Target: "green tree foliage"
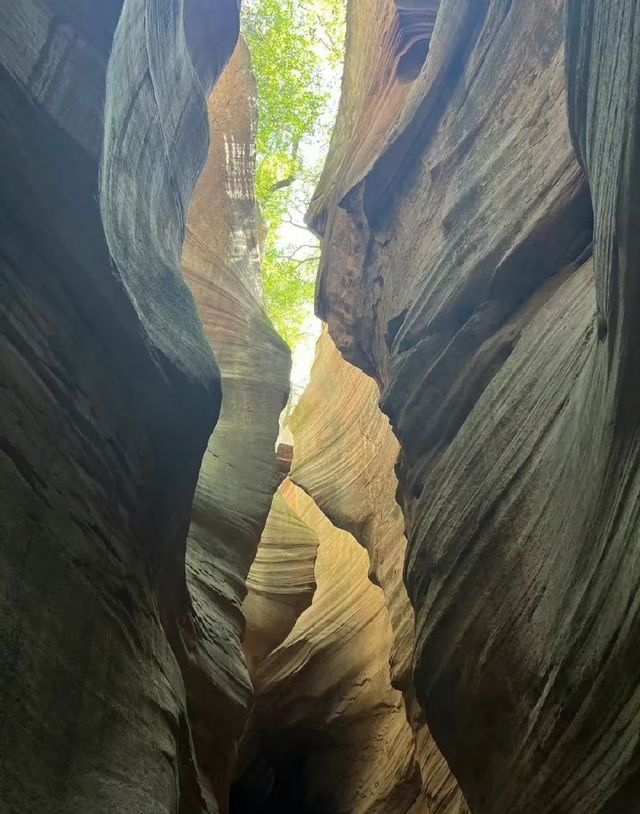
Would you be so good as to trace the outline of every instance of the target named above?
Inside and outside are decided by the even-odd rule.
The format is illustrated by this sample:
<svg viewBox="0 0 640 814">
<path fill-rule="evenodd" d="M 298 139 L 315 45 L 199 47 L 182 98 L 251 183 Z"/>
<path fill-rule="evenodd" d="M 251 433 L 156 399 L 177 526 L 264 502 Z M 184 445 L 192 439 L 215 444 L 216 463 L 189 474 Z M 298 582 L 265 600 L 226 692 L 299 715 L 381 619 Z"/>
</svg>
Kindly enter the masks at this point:
<svg viewBox="0 0 640 814">
<path fill-rule="evenodd" d="M 336 96 L 336 85 L 342 60 L 345 0 L 245 0 L 243 11 L 243 31 L 251 52 L 253 70 L 256 77 L 258 114 L 256 193 L 265 226 L 265 243 L 263 253 L 263 271 L 265 306 L 274 324 L 285 340 L 293 347 L 300 338 L 303 324 L 311 309 L 318 256 L 317 243 L 304 226 L 302 218 L 320 171 L 322 155 L 328 147 L 331 103 Z M 293 231 L 299 236 L 295 239 L 290 238 Z"/>
</svg>

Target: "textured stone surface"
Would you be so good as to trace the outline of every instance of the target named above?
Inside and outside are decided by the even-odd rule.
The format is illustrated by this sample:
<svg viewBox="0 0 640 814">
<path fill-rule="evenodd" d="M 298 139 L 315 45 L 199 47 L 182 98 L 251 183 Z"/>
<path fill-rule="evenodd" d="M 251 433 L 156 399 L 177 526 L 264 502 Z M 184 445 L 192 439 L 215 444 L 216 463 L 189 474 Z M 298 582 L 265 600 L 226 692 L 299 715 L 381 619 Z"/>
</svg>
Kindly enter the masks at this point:
<svg viewBox="0 0 640 814">
<path fill-rule="evenodd" d="M 311 221 L 325 236 L 317 305 L 345 356 L 380 381 L 383 403 L 402 447 L 398 475 L 409 540 L 406 579 L 417 620 L 415 682 L 430 728 L 457 777 L 474 814 L 615 814 L 640 810 L 638 739 L 640 735 L 638 628 L 638 385 L 630 371 L 638 366 L 638 133 L 640 9 L 636 0 L 568 3 L 568 83 L 571 130 L 584 172 L 573 154 L 566 108 L 563 3 L 490 0 L 462 2 L 443 0 L 425 67 L 373 150 L 356 137 L 368 117 L 369 85 L 355 78 L 380 71 L 371 64 L 370 41 L 351 40 L 341 117 L 326 171 L 311 211 Z M 357 2 L 351 3 L 352 32 L 380 22 L 359 20 Z M 595 216 L 594 257 L 591 261 L 592 203 Z M 389 64 L 383 48 L 374 61 Z"/>
<path fill-rule="evenodd" d="M 403 518 L 395 499 L 396 479 L 394 469 L 399 450 L 399 445 L 378 405 L 379 392 L 375 382 L 343 359 L 325 329 L 319 339 L 309 384 L 288 423 L 294 439 L 294 455 L 290 479 L 310 495 L 318 506 L 336 526 L 350 532 L 369 552 L 372 578 L 384 591 L 394 634 L 391 656 L 392 678 L 395 685 L 404 689 L 410 682 L 410 671 L 413 649 L 413 614 L 402 579 L 406 543 Z"/>
<path fill-rule="evenodd" d="M 254 724 L 275 767 L 276 774 L 290 772 L 289 783 L 301 785 L 300 806 L 309 812 L 408 812 L 420 789 L 419 769 L 414 759 L 413 739 L 401 693 L 390 686 L 389 663 L 392 633 L 383 593 L 368 580 L 369 559 L 366 552 L 349 533 L 335 528 L 303 490 L 291 486 L 283 494 L 291 510 L 315 533 L 318 542 L 315 572 L 316 589 L 311 605 L 300 614 L 287 638 L 261 662 L 255 674 L 256 700 Z"/>
<path fill-rule="evenodd" d="M 247 579 L 247 596 L 243 604 L 243 609 L 247 622 L 243 645 L 249 664 L 250 671 L 254 672 L 267 655 L 283 642 L 292 629 L 298 617 L 311 603 L 316 587 L 314 571 L 318 545 L 318 536 L 297 514 L 291 504 L 295 504 L 295 486 L 286 479 L 274 497 L 271 508 L 258 550 Z"/>
<path fill-rule="evenodd" d="M 383 591 L 393 634 L 390 656 L 392 684 L 403 693 L 414 735 L 416 758 L 421 768 L 422 788 L 412 811 L 454 814 L 467 810 L 456 782 L 433 741 L 416 700 L 411 677 L 411 664 L 414 648 L 414 616 L 402 578 L 406 546 L 403 519 L 395 498 L 398 483 L 393 469 L 400 449 L 388 421 L 378 407 L 379 390 L 373 380 L 344 360 L 325 330 L 319 341 L 309 384 L 289 422 L 295 442 L 291 479 L 305 490 L 335 525 L 349 531 L 370 554 L 372 579 Z"/>
<path fill-rule="evenodd" d="M 252 701 L 252 690 L 241 646 L 244 624 L 241 607 L 246 591 L 245 583 L 279 478 L 275 452 L 279 416 L 288 395 L 289 351 L 273 329 L 262 308 L 257 209 L 254 194 L 256 113 L 254 80 L 250 71 L 248 49 L 242 40 L 207 103 L 212 137 L 208 158 L 189 207 L 183 258 L 184 275 L 193 293 L 203 326 L 221 368 L 223 397 L 221 413 L 203 460 L 195 496 L 187 549 L 187 576 L 194 616 L 185 639 L 185 679 L 198 759 L 221 806 L 225 806 L 237 743 L 243 731 Z"/>
<path fill-rule="evenodd" d="M 237 0 L 0 0 L 0 531 L 0 808 L 3 814 L 224 814 L 236 750 L 253 698 L 241 636 L 255 682 L 256 705 L 245 740 L 241 773 L 264 811 L 443 814 L 473 814 L 637 814 L 640 810 L 640 409 L 640 0 L 396 0 L 350 0 L 344 95 L 327 163 L 309 220 L 324 240 L 316 303 L 339 350 L 323 335 L 311 384 L 292 422 L 296 448 L 289 481 L 290 445 L 274 448 L 287 388 L 288 354 L 262 312 L 253 180 L 255 117 L 246 48 L 241 43 L 213 96 L 208 95 L 236 46 Z"/>
<path fill-rule="evenodd" d="M 180 654 L 178 627 L 186 617 L 188 597 L 184 574 L 185 542 L 198 468 L 220 406 L 220 377 L 180 270 L 186 208 L 208 148 L 207 93 L 234 48 L 239 23 L 236 1 L 107 0 L 98 4 L 22 1 L 0 3 L 0 200 L 2 364 L 0 473 L 0 649 L 1 809 L 8 814 L 135 811 L 144 814 L 200 812 L 208 808 L 201 794 L 186 709 L 183 679 L 174 654 Z"/>
</svg>

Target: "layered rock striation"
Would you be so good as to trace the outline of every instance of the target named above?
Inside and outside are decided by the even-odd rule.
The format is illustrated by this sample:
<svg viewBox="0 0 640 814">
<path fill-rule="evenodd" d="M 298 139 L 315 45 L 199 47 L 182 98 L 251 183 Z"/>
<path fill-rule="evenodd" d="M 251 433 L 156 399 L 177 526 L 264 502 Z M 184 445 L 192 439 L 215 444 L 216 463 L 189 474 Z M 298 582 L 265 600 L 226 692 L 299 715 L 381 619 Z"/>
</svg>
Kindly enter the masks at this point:
<svg viewBox="0 0 640 814">
<path fill-rule="evenodd" d="M 637 189 L 640 14 L 637 1 L 587 2 L 457 2 L 443 0 L 424 66 L 400 100 L 384 15 L 369 20 L 360 4 L 351 2 L 343 99 L 329 159 L 310 213 L 310 222 L 324 238 L 316 305 L 341 353 L 380 383 L 382 403 L 402 447 L 397 472 L 408 541 L 405 579 L 416 615 L 414 683 L 433 735 L 456 776 L 474 814 L 615 814 L 640 806 L 638 735 L 637 570 L 634 555 L 639 537 L 638 388 L 629 372 L 635 363 L 638 291 Z M 371 121 L 388 123 L 367 141 L 357 135 Z"/>
<path fill-rule="evenodd" d="M 396 479 L 394 469 L 399 450 L 399 445 L 378 405 L 379 391 L 374 381 L 344 360 L 325 329 L 319 339 L 309 384 L 287 424 L 295 441 L 290 479 L 308 494 L 333 524 L 349 532 L 368 552 L 371 563 L 371 579 L 384 590 L 394 634 L 391 658 L 392 677 L 395 685 L 403 688 L 409 685 L 413 643 L 413 614 L 402 579 L 406 543 L 403 517 L 395 499 Z"/>
<path fill-rule="evenodd" d="M 309 494 L 335 525 L 348 531 L 369 552 L 371 580 L 382 588 L 393 636 L 390 653 L 390 676 L 393 686 L 402 691 L 414 741 L 411 746 L 421 770 L 421 788 L 411 811 L 433 814 L 456 814 L 467 811 L 460 789 L 431 737 L 416 699 L 411 676 L 411 664 L 414 648 L 414 616 L 402 578 L 406 546 L 403 518 L 395 497 L 398 484 L 394 469 L 398 456 L 399 446 L 387 419 L 378 407 L 379 390 L 373 380 L 345 361 L 325 330 L 318 342 L 310 382 L 288 423 L 295 443 L 291 479 Z"/>
<path fill-rule="evenodd" d="M 203 775 L 209 778 L 211 795 L 225 808 L 237 749 L 252 703 L 252 690 L 241 644 L 244 631 L 243 601 L 249 572 L 279 478 L 275 450 L 280 414 L 285 405 L 289 386 L 290 352 L 273 329 L 263 310 L 257 204 L 254 197 L 256 116 L 255 86 L 246 44 L 241 40 L 208 102 L 211 142 L 208 158 L 190 204 L 183 255 L 184 276 L 192 292 L 207 337 L 215 353 L 221 371 L 223 396 L 220 416 L 204 456 L 195 495 L 187 545 L 187 578 L 191 601 L 184 643 L 185 679 L 195 741 Z"/>
<path fill-rule="evenodd" d="M 235 124 L 223 111 L 234 103 L 229 96 L 207 105 L 207 97 L 236 45 L 239 9 L 235 0 L 128 0 L 89 5 L 27 1 L 0 4 L 0 200 L 2 342 L 0 616 L 0 725 L 3 741 L 0 788 L 3 812 L 198 812 L 223 809 L 234 738 L 241 731 L 249 700 L 248 680 L 238 644 L 243 569 L 248 570 L 275 484 L 277 413 L 286 395 L 287 359 L 259 308 L 253 198 L 250 190 L 252 118 L 247 83 L 227 81 L 226 94 L 241 93 Z M 189 590 L 185 577 L 185 546 L 198 470 L 221 405 L 221 377 L 206 337 L 217 346 L 226 398 L 214 454 L 253 468 L 243 517 L 223 489 L 230 479 L 217 473 L 220 522 L 240 530 L 212 566 L 212 536 L 199 533 L 211 465 L 203 467 L 189 545 Z M 225 213 L 209 263 L 201 246 L 186 259 L 205 332 L 180 269 L 188 204 L 209 147 L 209 115 L 216 116 L 238 151 L 224 157 L 222 130 L 214 131 L 211 153 L 222 157 L 212 193 Z M 251 435 L 252 456 L 223 443 L 237 402 L 243 404 L 243 430 Z M 256 343 L 255 365 L 269 358 L 271 379 L 259 386 L 236 347 Z M 215 306 L 205 301 L 209 274 L 220 288 Z M 210 730 L 219 722 L 220 748 L 212 751 Z M 190 214 L 189 234 L 202 237 Z M 242 79 L 242 57 L 235 68 Z"/>
<path fill-rule="evenodd" d="M 262 661 L 286 639 L 301 614 L 311 603 L 316 589 L 315 566 L 319 541 L 316 533 L 300 516 L 296 510 L 299 500 L 296 495 L 296 486 L 286 479 L 274 496 L 271 508 L 258 550 L 247 579 L 247 595 L 242 606 L 247 622 L 243 643 L 251 672 L 255 673 Z"/>
<path fill-rule="evenodd" d="M 256 702 L 252 725 L 272 768 L 270 807 L 262 810 L 295 810 L 349 812 L 409 811 L 420 790 L 420 776 L 402 694 L 391 686 L 389 666 L 392 632 L 382 590 L 368 580 L 369 560 L 366 552 L 349 533 L 333 526 L 308 495 L 290 483 L 280 493 L 297 521 L 285 537 L 290 540 L 293 528 L 298 529 L 300 547 L 312 532 L 317 541 L 312 573 L 316 588 L 310 604 L 298 616 L 286 638 L 259 662 L 254 675 Z M 267 538 L 264 554 L 260 550 L 252 571 L 259 575 L 272 545 Z M 290 557 L 287 573 L 301 574 L 304 559 Z M 282 584 L 291 582 L 283 573 Z"/>
<path fill-rule="evenodd" d="M 294 443 L 276 442 L 288 388 L 289 354 L 264 314 L 260 278 L 260 230 L 255 200 L 255 86 L 239 28 L 238 0 L 107 0 L 95 5 L 56 0 L 0 1 L 0 283 L 2 387 L 0 391 L 0 809 L 7 814 L 112 814 L 226 814 L 234 763 L 239 777 L 232 813 L 306 810 L 322 814 L 636 814 L 640 809 L 640 559 L 640 384 L 640 0 L 350 0 L 342 100 L 330 152 L 308 219 L 324 244 L 317 288 L 317 312 L 326 322 L 309 386 L 289 424 Z"/>
</svg>

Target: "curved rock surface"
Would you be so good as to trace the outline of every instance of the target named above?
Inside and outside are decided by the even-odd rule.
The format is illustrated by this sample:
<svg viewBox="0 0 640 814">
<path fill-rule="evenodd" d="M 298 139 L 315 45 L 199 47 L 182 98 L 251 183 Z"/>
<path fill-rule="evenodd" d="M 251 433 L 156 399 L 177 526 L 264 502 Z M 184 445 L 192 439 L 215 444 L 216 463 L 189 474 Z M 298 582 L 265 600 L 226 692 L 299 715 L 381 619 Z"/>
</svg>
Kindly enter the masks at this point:
<svg viewBox="0 0 640 814">
<path fill-rule="evenodd" d="M 246 549 L 240 552 L 237 536 L 226 562 L 216 561 L 217 594 L 204 599 L 207 540 L 200 542 L 195 515 L 189 540 L 189 594 L 185 578 L 185 542 L 198 470 L 221 403 L 220 375 L 180 270 L 187 206 L 208 151 L 208 112 L 222 116 L 224 104 L 207 110 L 206 97 L 235 47 L 238 31 L 237 0 L 109 0 L 99 5 L 29 0 L 0 4 L 0 113 L 2 368 L 0 607 L 0 725 L 3 735 L 0 796 L 6 814 L 136 811 L 192 814 L 226 807 L 224 785 L 233 753 L 227 729 L 242 730 L 243 720 L 234 706 L 231 728 L 221 717 L 232 705 L 208 708 L 206 724 L 219 723 L 221 754 L 212 755 L 203 728 L 202 692 L 216 686 L 246 714 L 250 690 L 238 644 L 242 569 L 248 569 L 276 480 L 274 451 L 279 406 L 286 395 L 287 360 L 259 308 L 253 202 L 249 187 L 252 123 L 248 86 L 240 84 L 239 131 L 224 123 L 240 143 L 224 167 L 238 161 L 229 189 L 218 175 L 216 194 L 243 192 L 225 211 L 212 264 L 226 272 L 224 305 L 198 304 L 205 327 L 220 357 L 225 394 L 219 437 L 227 433 L 234 405 L 260 404 L 252 418 L 251 459 L 219 442 L 216 453 L 252 466 L 251 503 L 229 526 L 241 527 Z M 251 339 L 262 349 L 276 375 L 259 393 L 234 346 Z M 251 262 L 228 240 L 227 228 L 244 229 Z M 205 463 L 198 491 L 199 501 L 209 485 Z M 191 267 L 197 299 L 206 284 Z M 233 324 L 234 298 L 242 300 L 237 325 Z M 214 132 L 212 153 L 225 156 Z M 240 291 L 249 286 L 253 297 L 249 305 Z M 218 327 L 236 335 L 219 341 Z"/>
<path fill-rule="evenodd" d="M 426 59 L 439 0 L 350 0 L 347 4 L 347 22 L 345 52 L 345 68 L 338 116 L 331 142 L 331 146 L 318 187 L 311 205 L 308 218 L 312 226 L 321 235 L 328 228 L 333 236 L 338 230 L 333 220 L 341 220 L 341 212 L 334 207 L 339 201 L 342 210 L 352 212 L 354 202 L 342 199 L 362 180 L 384 148 L 387 138 L 406 106 L 411 84 L 402 74 L 402 61 L 418 41 L 425 43 L 422 60 Z M 332 250 L 341 252 L 343 262 L 348 264 L 358 257 L 357 244 L 336 244 Z M 348 292 L 331 292 L 325 297 L 336 308 L 345 307 Z M 350 277 L 350 264 L 341 280 L 346 283 Z M 318 277 L 318 284 L 329 284 L 329 279 Z"/>
<path fill-rule="evenodd" d="M 368 578 L 369 557 L 348 532 L 335 528 L 303 490 L 292 487 L 285 492 L 289 505 L 318 538 L 315 577 L 317 587 L 311 604 L 298 618 L 286 639 L 261 662 L 255 674 L 256 700 L 254 722 L 277 773 L 291 774 L 301 788 L 298 804 L 308 811 L 363 812 L 408 812 L 420 789 L 420 774 L 414 758 L 413 738 L 400 692 L 392 688 L 388 669 L 392 634 L 383 594 Z"/>
<path fill-rule="evenodd" d="M 396 688 L 402 690 L 414 733 L 416 756 L 421 769 L 422 789 L 413 810 L 439 814 L 456 814 L 467 810 L 459 788 L 432 739 L 416 700 L 411 679 L 411 665 L 414 648 L 414 616 L 403 581 L 403 569 L 406 547 L 403 518 L 395 498 L 398 483 L 394 472 L 399 446 L 387 419 L 378 407 L 379 391 L 374 381 L 344 360 L 325 329 L 319 339 L 310 382 L 288 423 L 295 442 L 291 479 L 308 493 L 335 525 L 349 531 L 369 552 L 372 578 L 383 590 L 393 634 L 390 656 L 391 680 Z"/>
<path fill-rule="evenodd" d="M 289 354 L 263 314 L 255 199 L 255 89 L 239 27 L 239 0 L 0 0 L 0 532 L 0 808 L 3 814 L 226 814 L 237 745 L 245 734 L 233 814 L 292 810 L 344 814 L 636 814 L 640 811 L 640 383 L 640 0 L 350 0 L 343 96 L 326 166 L 308 218 L 324 242 L 316 307 L 326 322 L 311 383 L 291 422 L 295 444 L 275 443 L 288 386 Z"/>
<path fill-rule="evenodd" d="M 392 678 L 395 686 L 402 689 L 409 685 L 413 645 L 413 614 L 402 578 L 406 542 L 403 517 L 395 499 L 397 483 L 394 470 L 399 450 L 399 445 L 378 405 L 379 391 L 374 381 L 343 359 L 325 329 L 318 342 L 309 384 L 288 422 L 294 441 L 294 454 L 290 479 L 310 495 L 321 510 L 338 527 L 348 531 L 367 549 L 371 562 L 371 577 L 384 591 L 394 635 L 391 656 Z"/>
<path fill-rule="evenodd" d="M 247 596 L 242 607 L 247 622 L 243 645 L 249 664 L 250 672 L 254 673 L 264 658 L 285 640 L 300 615 L 311 603 L 316 587 L 314 571 L 318 545 L 318 536 L 298 515 L 292 505 L 296 504 L 295 492 L 296 487 L 286 479 L 274 497 L 265 528 L 261 538 L 256 557 L 247 578 Z"/>
<path fill-rule="evenodd" d="M 353 0 L 342 108 L 330 158 L 309 218 L 325 239 L 316 305 L 344 356 L 379 380 L 383 407 L 400 442 L 399 489 L 409 542 L 405 577 L 416 614 L 415 685 L 430 727 L 475 814 L 619 814 L 640 807 L 639 758 L 640 717 L 636 548 L 639 537 L 638 387 L 632 375 L 638 345 L 638 137 L 640 10 L 637 0 L 567 3 L 567 84 L 562 1 L 443 0 L 425 65 L 376 145 L 363 145 L 357 130 L 390 108 L 379 94 L 380 113 L 368 112 L 370 85 L 357 77 L 378 75 L 389 59 L 384 49 L 372 56 L 369 42 L 385 40 L 383 31 L 359 41 L 364 25 L 386 25 L 382 17 L 365 23 L 361 6 Z"/>
<path fill-rule="evenodd" d="M 241 607 L 246 591 L 245 583 L 279 478 L 275 452 L 279 415 L 286 403 L 289 384 L 290 353 L 269 322 L 262 307 L 257 208 L 254 195 L 256 114 L 255 89 L 247 46 L 241 40 L 207 104 L 212 137 L 208 158 L 189 207 L 183 258 L 184 276 L 194 296 L 201 320 L 221 371 L 223 396 L 221 414 L 205 453 L 196 490 L 187 547 L 187 574 L 193 617 L 185 627 L 185 678 L 196 747 L 203 775 L 208 776 L 220 807 L 225 809 L 237 743 L 243 731 L 252 702 L 252 691 L 241 644 L 245 622 Z"/>
</svg>

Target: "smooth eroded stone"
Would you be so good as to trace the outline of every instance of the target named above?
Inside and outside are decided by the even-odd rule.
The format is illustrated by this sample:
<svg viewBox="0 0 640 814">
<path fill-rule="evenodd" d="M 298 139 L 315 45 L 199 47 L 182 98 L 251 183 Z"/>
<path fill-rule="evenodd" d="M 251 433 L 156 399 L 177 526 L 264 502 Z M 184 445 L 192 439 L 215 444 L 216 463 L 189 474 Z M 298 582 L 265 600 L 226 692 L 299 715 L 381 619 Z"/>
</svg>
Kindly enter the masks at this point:
<svg viewBox="0 0 640 814">
<path fill-rule="evenodd" d="M 280 415 L 288 396 L 290 353 L 268 320 L 263 309 L 259 243 L 259 216 L 254 192 L 256 117 L 255 82 L 251 72 L 248 48 L 242 39 L 208 102 L 211 142 L 208 158 L 189 207 L 183 258 L 183 273 L 192 292 L 207 337 L 215 353 L 222 377 L 222 410 L 205 453 L 196 490 L 187 545 L 187 579 L 191 601 L 182 630 L 184 650 L 180 658 L 185 678 L 189 710 L 199 766 L 210 796 L 225 810 L 236 751 L 252 702 L 252 689 L 241 644 L 244 628 L 242 605 L 246 592 L 245 584 L 279 479 L 275 448 Z"/>
<path fill-rule="evenodd" d="M 301 809 L 355 814 L 371 811 L 408 812 L 420 791 L 420 775 L 414 752 L 414 744 L 402 694 L 391 686 L 389 666 L 392 632 L 383 592 L 369 580 L 369 555 L 348 532 L 336 528 L 302 490 L 294 486 L 282 493 L 292 512 L 316 535 L 317 545 L 314 572 L 316 588 L 311 604 L 299 615 L 287 637 L 261 661 L 255 673 L 256 701 L 253 724 L 261 740 L 261 748 L 274 766 L 276 791 L 282 777 L 290 790 L 297 787 Z"/>
<path fill-rule="evenodd" d="M 256 557 L 247 578 L 247 595 L 242 607 L 247 621 L 243 644 L 251 672 L 254 673 L 265 657 L 285 640 L 300 615 L 311 603 L 316 587 L 314 571 L 318 545 L 318 536 L 298 515 L 292 506 L 296 486 L 286 479 L 273 499 L 271 509 L 261 538 Z"/>
<path fill-rule="evenodd" d="M 414 646 L 414 616 L 403 580 L 403 569 L 407 542 L 404 533 L 404 520 L 396 502 L 397 480 L 394 470 L 400 448 L 387 419 L 378 406 L 379 391 L 375 381 L 344 360 L 325 329 L 319 340 L 309 384 L 289 421 L 295 444 L 291 479 L 305 490 L 335 525 L 348 531 L 369 552 L 371 578 L 383 591 L 393 635 L 390 653 L 391 683 L 403 692 L 415 743 L 406 745 L 415 753 L 421 770 L 422 789 L 410 811 L 434 814 L 456 814 L 467 811 L 460 789 L 432 738 L 416 700 L 411 675 Z"/>
<path fill-rule="evenodd" d="M 109 0 L 96 4 L 51 0 L 0 3 L 0 263 L 2 367 L 0 470 L 0 723 L 3 744 L 0 774 L 0 808 L 8 814 L 134 811 L 138 814 L 192 814 L 212 810 L 203 797 L 195 761 L 183 680 L 174 652 L 188 597 L 184 572 L 185 546 L 193 495 L 202 456 L 220 409 L 220 376 L 181 272 L 184 214 L 208 149 L 207 95 L 235 46 L 239 14 L 235 0 L 185 4 L 171 0 Z M 204 50 L 193 29 L 216 31 Z"/>
<path fill-rule="evenodd" d="M 637 648 L 640 520 L 637 357 L 639 344 L 638 117 L 640 78 L 640 9 L 636 0 L 568 2 L 566 76 L 564 3 L 443 0 L 424 64 L 399 106 L 395 79 L 383 94 L 375 84 L 390 64 L 385 16 L 367 20 L 356 0 L 350 7 L 344 95 L 331 151 L 309 218 L 324 238 L 316 307 L 345 358 L 375 377 L 401 449 L 397 470 L 408 541 L 405 581 L 417 616 L 414 682 L 430 728 L 475 814 L 618 814 L 639 810 L 640 654 Z M 357 136 L 366 123 L 388 121 L 382 132 L 372 125 L 370 142 Z"/>
</svg>

